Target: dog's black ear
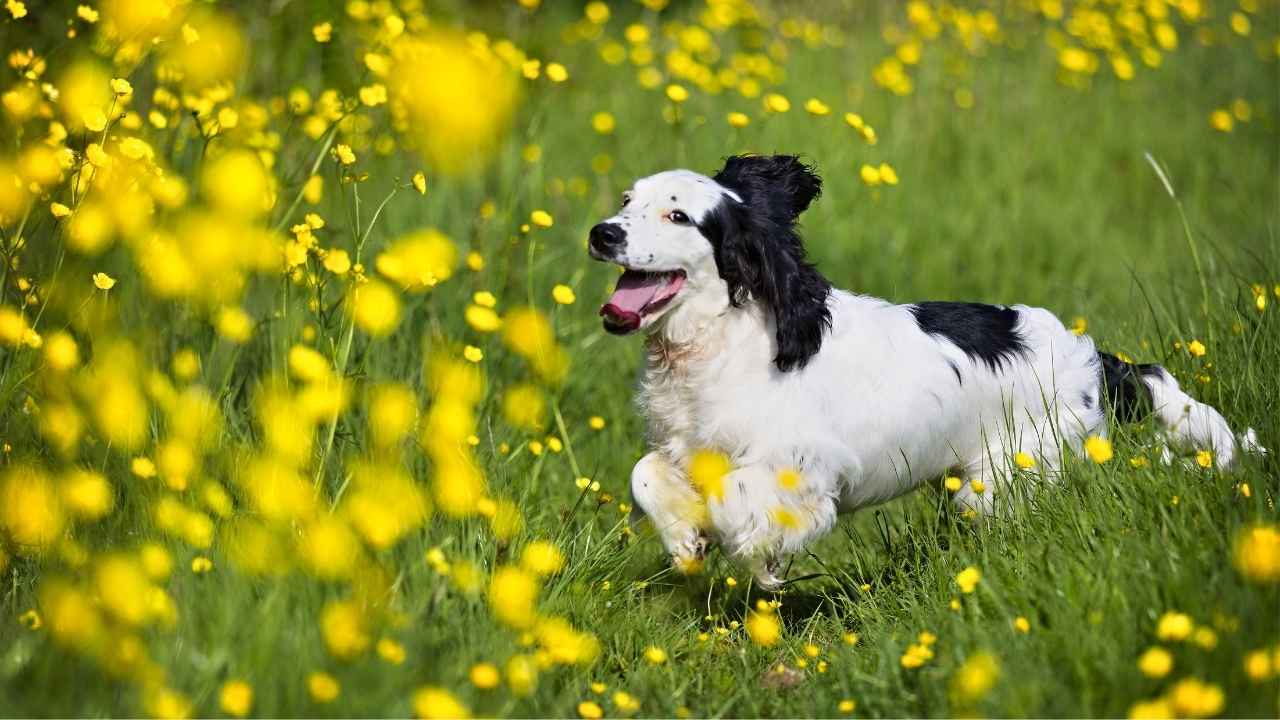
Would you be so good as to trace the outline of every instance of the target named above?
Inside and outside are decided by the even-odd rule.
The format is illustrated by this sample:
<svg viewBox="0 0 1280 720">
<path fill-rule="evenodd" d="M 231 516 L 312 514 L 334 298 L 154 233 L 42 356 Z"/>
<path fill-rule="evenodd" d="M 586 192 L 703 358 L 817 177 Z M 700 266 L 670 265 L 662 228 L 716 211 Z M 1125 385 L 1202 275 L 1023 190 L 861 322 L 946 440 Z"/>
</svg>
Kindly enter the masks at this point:
<svg viewBox="0 0 1280 720">
<path fill-rule="evenodd" d="M 729 157 L 722 168 L 713 179 L 723 186 L 734 190 L 749 204 L 781 223 L 793 223 L 821 193 L 821 180 L 814 170 L 794 155 L 742 155 Z"/>
<path fill-rule="evenodd" d="M 725 197 L 700 225 L 700 229 L 712 244 L 720 276 L 727 282 L 731 303 L 739 306 L 748 296 L 764 304 L 774 315 L 777 352 L 774 361 L 780 371 L 802 368 L 820 348 L 825 331 L 831 327 L 831 314 L 826 302 L 832 285 L 806 259 L 801 239 L 794 229 L 794 214 L 789 210 L 782 214 L 777 203 L 762 207 Z M 744 199 L 761 197 L 736 190 Z M 808 199 L 817 192 L 816 184 Z"/>
</svg>

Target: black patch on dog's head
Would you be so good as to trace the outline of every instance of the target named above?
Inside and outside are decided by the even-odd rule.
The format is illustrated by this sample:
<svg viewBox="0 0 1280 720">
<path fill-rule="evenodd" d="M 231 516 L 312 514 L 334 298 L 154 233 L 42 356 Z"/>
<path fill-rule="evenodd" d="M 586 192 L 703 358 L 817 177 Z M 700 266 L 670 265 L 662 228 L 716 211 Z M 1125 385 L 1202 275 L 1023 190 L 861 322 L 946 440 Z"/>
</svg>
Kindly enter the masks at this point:
<svg viewBox="0 0 1280 720">
<path fill-rule="evenodd" d="M 1130 364 L 1109 353 L 1099 352 L 1098 356 L 1100 368 L 1100 386 L 1117 420 L 1128 423 L 1138 422 L 1152 411 L 1152 393 L 1144 378 L 1155 376 L 1159 377 L 1163 369 L 1153 364 Z"/>
<path fill-rule="evenodd" d="M 774 314 L 777 351 L 774 363 L 781 372 L 803 367 L 821 346 L 824 333 L 832 326 L 827 300 L 832 285 L 808 261 L 795 224 L 799 216 L 821 192 L 821 179 L 795 156 L 734 156 L 713 179 L 742 198 L 740 203 L 727 196 L 697 226 L 712 245 L 719 273 L 727 284 L 731 303 L 738 307 L 749 297 L 762 303 Z"/>
<path fill-rule="evenodd" d="M 1018 314 L 1013 308 L 976 303 L 935 301 L 918 303 L 909 307 L 918 325 L 925 333 L 947 339 L 974 360 L 981 362 L 994 372 L 1002 369 L 1006 363 L 1028 352 L 1025 340 L 1016 330 Z"/>
</svg>

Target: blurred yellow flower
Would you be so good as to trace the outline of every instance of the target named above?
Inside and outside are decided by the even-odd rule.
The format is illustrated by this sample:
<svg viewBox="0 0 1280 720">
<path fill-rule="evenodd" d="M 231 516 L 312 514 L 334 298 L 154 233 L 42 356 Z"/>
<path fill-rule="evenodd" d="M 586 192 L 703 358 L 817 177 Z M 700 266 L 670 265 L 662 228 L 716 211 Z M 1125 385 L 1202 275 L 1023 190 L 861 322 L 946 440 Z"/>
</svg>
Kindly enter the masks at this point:
<svg viewBox="0 0 1280 720">
<path fill-rule="evenodd" d="M 393 332 L 400 321 L 401 306 L 399 297 L 391 287 L 384 283 L 374 280 L 352 290 L 352 315 L 356 325 L 373 337 L 383 337 Z"/>
<path fill-rule="evenodd" d="M 577 708 L 578 715 L 586 720 L 598 720 L 603 717 L 603 710 L 599 704 L 593 701 L 587 700 L 578 703 Z"/>
<path fill-rule="evenodd" d="M 644 656 L 649 663 L 655 665 L 660 665 L 665 663 L 668 658 L 666 651 L 656 646 L 648 646 L 644 652 Z"/>
<path fill-rule="evenodd" d="M 1019 616 L 1014 619 L 1013 624 L 1014 629 L 1020 633 L 1026 634 L 1030 632 L 1031 626 L 1027 618 Z"/>
<path fill-rule="evenodd" d="M 415 692 L 412 702 L 414 713 L 425 720 L 462 720 L 471 717 L 469 709 L 447 690 L 436 687 L 424 687 Z"/>
<path fill-rule="evenodd" d="M 1249 580 L 1259 583 L 1270 584 L 1280 583 L 1280 528 L 1274 525 L 1257 525 L 1240 530 L 1233 541 L 1233 561 L 1237 570 Z"/>
<path fill-rule="evenodd" d="M 778 643 L 781 638 L 781 625 L 775 613 L 767 609 L 763 610 L 753 610 L 749 612 L 744 622 L 747 633 L 753 643 L 762 647 L 772 647 Z"/>
<path fill-rule="evenodd" d="M 688 100 L 689 96 L 688 90 L 681 85 L 677 84 L 671 84 L 666 88 L 665 95 L 674 103 L 680 104 Z"/>
<path fill-rule="evenodd" d="M 576 296 L 572 288 L 566 285 L 558 284 L 552 289 L 552 296 L 555 302 L 562 305 L 572 305 L 576 300 Z"/>
<path fill-rule="evenodd" d="M 501 676 L 497 667 L 491 663 L 483 662 L 472 666 L 469 672 L 469 678 L 471 683 L 476 687 L 480 689 L 492 689 L 498 686 L 501 680 Z"/>
<path fill-rule="evenodd" d="M 332 675 L 322 672 L 312 672 L 307 677 L 308 692 L 314 701 L 320 703 L 329 703 L 336 699 L 340 693 L 340 684 Z"/>
<path fill-rule="evenodd" d="M 490 582 L 489 597 L 489 604 L 496 617 L 505 624 L 517 629 L 527 629 L 533 625 L 536 611 L 535 605 L 539 589 L 538 582 L 535 576 L 525 570 L 511 566 L 503 566 L 496 569 Z"/>
<path fill-rule="evenodd" d="M 1171 653 L 1163 647 L 1153 646 L 1145 651 L 1138 659 L 1138 667 L 1145 676 L 1152 678 L 1162 678 L 1172 670 L 1174 661 Z"/>
<path fill-rule="evenodd" d="M 783 95 L 776 93 L 769 93 L 764 96 L 763 102 L 763 106 L 766 111 L 774 113 L 784 113 L 789 111 L 791 106 L 790 101 Z"/>
<path fill-rule="evenodd" d="M 116 280 L 110 276 L 101 272 L 93 274 L 93 284 L 97 289 L 105 291 L 112 289 L 116 285 Z"/>
<path fill-rule="evenodd" d="M 545 228 L 552 227 L 554 221 L 550 214 L 544 210 L 539 209 L 533 211 L 530 216 L 532 224 L 538 227 Z"/>
<path fill-rule="evenodd" d="M 950 689 L 952 701 L 961 706 L 971 705 L 985 697 L 995 685 L 1001 674 L 1000 666 L 995 657 L 987 652 L 978 652 L 967 657 L 951 678 Z"/>
<path fill-rule="evenodd" d="M 1107 439 L 1103 437 L 1092 435 L 1087 438 L 1084 443 L 1084 448 L 1088 456 L 1094 463 L 1103 464 L 1111 460 L 1113 456 L 1113 450 L 1111 442 Z"/>
<path fill-rule="evenodd" d="M 354 658 L 364 653 L 368 648 L 371 641 L 368 635 L 366 620 L 364 614 L 356 602 L 349 600 L 343 601 L 331 601 L 324 606 L 321 615 L 321 632 L 329 652 L 337 658 L 346 660 Z"/>
<path fill-rule="evenodd" d="M 1014 462 L 1017 467 L 1024 470 L 1029 469 L 1035 466 L 1036 462 L 1034 457 L 1028 453 L 1024 452 L 1019 452 L 1014 455 Z"/>
<path fill-rule="evenodd" d="M 321 43 L 327 43 L 331 41 L 333 28 L 332 23 L 326 21 L 313 26 L 312 31 L 313 36 L 316 42 Z"/>
<path fill-rule="evenodd" d="M 423 172 L 417 172 L 412 177 L 411 181 L 414 188 L 420 195 L 425 195 L 427 188 L 426 178 Z"/>
<path fill-rule="evenodd" d="M 608 135 L 613 133 L 616 124 L 614 116 L 610 113 L 601 111 L 596 113 L 592 116 L 591 123 L 595 132 L 602 135 Z"/>
<path fill-rule="evenodd" d="M 343 144 L 337 144 L 333 151 L 333 155 L 340 164 L 346 166 L 354 164 L 357 160 L 355 153 L 349 145 Z"/>
<path fill-rule="evenodd" d="M 972 593 L 976 588 L 981 579 L 981 574 L 977 567 L 969 566 L 960 572 L 955 578 L 956 583 L 958 584 L 962 592 L 966 594 Z"/>
<path fill-rule="evenodd" d="M 249 684 L 240 680 L 230 680 L 222 685 L 219 695 L 219 707 L 228 714 L 237 717 L 245 717 L 251 709 L 253 700 L 253 690 Z"/>
</svg>

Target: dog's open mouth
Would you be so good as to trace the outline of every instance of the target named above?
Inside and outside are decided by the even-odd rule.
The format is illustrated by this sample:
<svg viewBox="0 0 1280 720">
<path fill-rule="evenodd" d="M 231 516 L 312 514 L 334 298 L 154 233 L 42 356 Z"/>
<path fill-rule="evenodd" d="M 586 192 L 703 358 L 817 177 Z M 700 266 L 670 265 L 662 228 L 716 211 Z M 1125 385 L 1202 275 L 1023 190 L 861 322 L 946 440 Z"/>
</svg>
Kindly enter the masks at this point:
<svg viewBox="0 0 1280 720">
<path fill-rule="evenodd" d="M 658 311 L 673 299 L 681 289 L 685 281 L 685 272 L 679 271 L 651 272 L 627 269 L 620 278 L 612 295 L 599 311 L 604 320 L 604 327 L 610 333 L 622 335 L 637 331 L 646 316 Z"/>
</svg>

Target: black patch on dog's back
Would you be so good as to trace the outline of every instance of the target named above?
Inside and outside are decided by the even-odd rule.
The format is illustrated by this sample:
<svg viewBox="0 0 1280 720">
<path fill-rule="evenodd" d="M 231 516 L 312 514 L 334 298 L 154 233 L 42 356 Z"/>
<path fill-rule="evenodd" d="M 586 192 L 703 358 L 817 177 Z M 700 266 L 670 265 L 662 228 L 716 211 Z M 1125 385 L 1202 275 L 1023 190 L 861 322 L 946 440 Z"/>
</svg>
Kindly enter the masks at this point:
<svg viewBox="0 0 1280 720">
<path fill-rule="evenodd" d="M 1130 423 L 1139 421 L 1150 412 L 1152 401 L 1151 390 L 1141 378 L 1158 375 L 1163 371 L 1160 366 L 1153 364 L 1133 364 L 1122 361 L 1117 356 L 1099 351 L 1101 382 L 1102 388 L 1117 419 L 1122 422 Z"/>
<path fill-rule="evenodd" d="M 993 372 L 1000 370 L 1010 361 L 1026 353 L 1028 349 L 1022 336 L 1016 330 L 1018 312 L 1011 308 L 978 303 L 930 301 L 913 304 L 910 309 L 921 330 L 930 335 L 947 339 L 971 358 L 984 364 Z"/>
</svg>

